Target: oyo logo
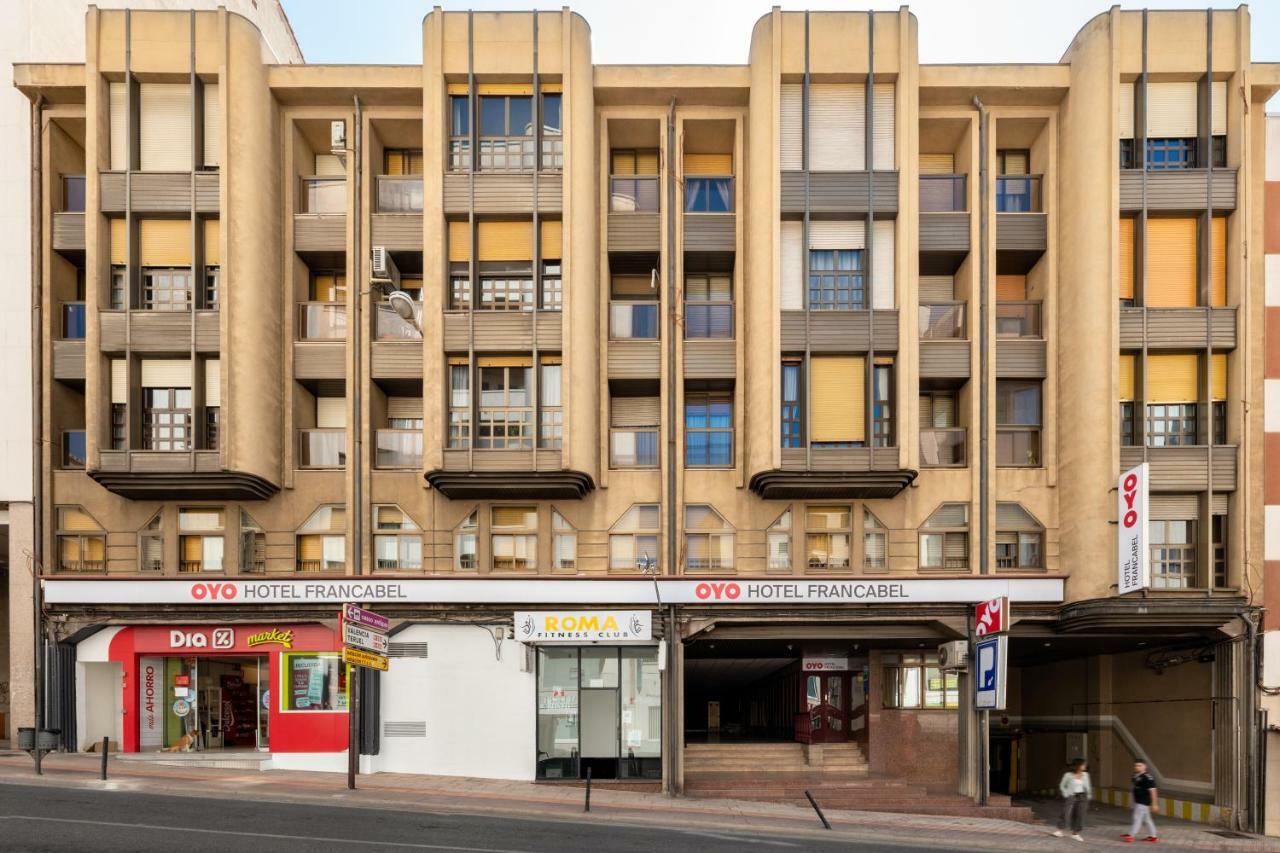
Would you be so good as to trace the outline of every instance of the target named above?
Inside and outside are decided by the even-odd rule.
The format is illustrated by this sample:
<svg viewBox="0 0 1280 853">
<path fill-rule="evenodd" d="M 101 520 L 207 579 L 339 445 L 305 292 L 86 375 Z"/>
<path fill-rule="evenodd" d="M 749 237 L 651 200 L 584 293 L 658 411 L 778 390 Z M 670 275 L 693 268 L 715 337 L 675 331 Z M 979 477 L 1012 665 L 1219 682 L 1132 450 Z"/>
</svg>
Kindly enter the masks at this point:
<svg viewBox="0 0 1280 853">
<path fill-rule="evenodd" d="M 193 649 L 208 648 L 225 650 L 235 648 L 234 629 L 228 628 L 215 629 L 210 633 L 198 631 L 189 632 L 176 629 L 170 630 L 170 647 L 176 649 L 189 648 Z"/>
<path fill-rule="evenodd" d="M 741 594 L 741 588 L 737 582 L 723 582 L 719 583 L 701 582 L 695 588 L 695 596 L 702 600 L 712 599 L 717 600 L 737 600 Z"/>
<path fill-rule="evenodd" d="M 1126 528 L 1131 528 L 1138 522 L 1138 513 L 1134 506 L 1137 496 L 1137 490 L 1139 482 L 1138 476 L 1130 472 L 1125 478 L 1122 484 L 1122 494 L 1126 509 L 1122 519 L 1122 525 Z"/>
<path fill-rule="evenodd" d="M 196 600 L 226 600 L 235 599 L 238 594 L 238 587 L 232 583 L 197 583 L 192 585 L 190 592 L 192 598 Z"/>
</svg>

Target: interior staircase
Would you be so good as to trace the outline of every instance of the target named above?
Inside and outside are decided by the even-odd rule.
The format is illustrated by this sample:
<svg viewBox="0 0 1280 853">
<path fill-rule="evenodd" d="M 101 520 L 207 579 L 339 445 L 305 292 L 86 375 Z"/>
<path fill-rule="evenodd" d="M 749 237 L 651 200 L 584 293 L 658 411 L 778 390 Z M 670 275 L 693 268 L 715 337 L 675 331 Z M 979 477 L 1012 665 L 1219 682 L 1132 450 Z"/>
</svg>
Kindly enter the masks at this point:
<svg viewBox="0 0 1280 853">
<path fill-rule="evenodd" d="M 1012 805 L 1008 796 L 992 794 L 989 806 L 977 806 L 971 799 L 955 794 L 932 794 L 921 784 L 873 775 L 858 743 L 803 745 L 798 743 L 722 743 L 686 745 L 684 756 L 684 791 L 689 797 L 735 799 L 809 806 L 805 794 L 807 790 L 824 810 L 833 809 L 925 814 L 943 816 L 982 817 L 1031 821 L 1031 808 Z"/>
</svg>

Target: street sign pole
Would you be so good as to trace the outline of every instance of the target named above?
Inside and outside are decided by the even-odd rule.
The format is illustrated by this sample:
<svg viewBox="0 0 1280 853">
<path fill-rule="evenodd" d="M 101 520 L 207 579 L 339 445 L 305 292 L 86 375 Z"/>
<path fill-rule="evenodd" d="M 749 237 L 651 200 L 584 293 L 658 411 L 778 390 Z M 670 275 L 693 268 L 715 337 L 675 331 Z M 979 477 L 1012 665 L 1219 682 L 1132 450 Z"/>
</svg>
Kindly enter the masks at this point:
<svg viewBox="0 0 1280 853">
<path fill-rule="evenodd" d="M 348 667 L 349 686 L 349 735 L 347 785 L 349 790 L 356 790 L 356 777 L 358 773 L 359 753 L 360 712 L 358 667 Z"/>
<path fill-rule="evenodd" d="M 349 731 L 347 788 L 355 791 L 359 762 L 363 712 L 360 694 L 360 675 L 363 668 L 372 668 L 384 671 L 388 669 L 387 653 L 388 649 L 387 631 L 391 624 L 386 617 L 352 604 L 345 604 L 339 614 L 339 632 L 343 640 L 342 661 L 347 668 Z"/>
</svg>

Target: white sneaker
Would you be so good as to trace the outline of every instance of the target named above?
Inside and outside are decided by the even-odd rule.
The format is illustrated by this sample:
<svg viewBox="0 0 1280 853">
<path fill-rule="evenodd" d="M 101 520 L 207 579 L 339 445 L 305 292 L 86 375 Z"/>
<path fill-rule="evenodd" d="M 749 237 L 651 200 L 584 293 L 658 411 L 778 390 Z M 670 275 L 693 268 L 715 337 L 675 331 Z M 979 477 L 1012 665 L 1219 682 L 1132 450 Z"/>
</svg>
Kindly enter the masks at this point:
<svg viewBox="0 0 1280 853">
<path fill-rule="evenodd" d="M 1056 830 L 1051 834 L 1055 837 L 1059 837 L 1059 838 L 1064 836 L 1064 832 L 1061 830 Z"/>
<path fill-rule="evenodd" d="M 1084 841 L 1083 837 L 1079 834 L 1073 834 L 1071 837 L 1072 839 L 1080 842 Z"/>
</svg>

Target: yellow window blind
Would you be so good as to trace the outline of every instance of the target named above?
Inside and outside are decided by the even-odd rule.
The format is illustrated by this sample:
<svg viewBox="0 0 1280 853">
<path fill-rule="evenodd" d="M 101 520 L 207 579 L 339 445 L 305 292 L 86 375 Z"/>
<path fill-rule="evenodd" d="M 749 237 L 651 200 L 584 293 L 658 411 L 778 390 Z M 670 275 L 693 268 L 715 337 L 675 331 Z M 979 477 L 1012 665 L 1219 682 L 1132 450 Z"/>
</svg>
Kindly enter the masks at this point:
<svg viewBox="0 0 1280 853">
<path fill-rule="evenodd" d="M 470 231 L 469 221 L 449 221 L 448 226 L 448 249 L 449 261 L 462 263 L 469 262 L 471 258 Z"/>
<path fill-rule="evenodd" d="M 532 259 L 532 221 L 518 220 L 516 221 L 489 221 L 480 223 L 478 229 L 478 255 L 480 261 L 527 261 Z"/>
<path fill-rule="evenodd" d="M 1196 306 L 1197 274 L 1196 266 L 1197 222 L 1191 218 L 1153 218 L 1148 221 L 1147 231 L 1148 241 L 1147 261 L 1148 269 L 1145 303 L 1148 307 L 1192 307 Z"/>
<path fill-rule="evenodd" d="M 110 262 L 114 265 L 126 265 L 128 261 L 127 256 L 127 235 L 126 220 L 122 218 L 112 218 L 110 222 Z"/>
<path fill-rule="evenodd" d="M 477 85 L 477 91 L 479 95 L 532 95 L 532 82 L 516 82 L 514 83 L 481 83 Z"/>
<path fill-rule="evenodd" d="M 477 359 L 477 367 L 531 367 L 532 361 L 531 356 L 479 356 Z"/>
<path fill-rule="evenodd" d="M 344 302 L 346 298 L 346 281 L 345 274 L 319 274 L 313 274 L 310 297 L 312 301 L 325 302 Z"/>
<path fill-rule="evenodd" d="M 390 176 L 421 175 L 424 167 L 423 152 L 419 149 L 387 149 L 385 153 L 385 173 Z"/>
<path fill-rule="evenodd" d="M 141 83 L 139 87 L 139 168 L 143 171 L 159 171 L 190 172 L 192 168 L 192 105 L 190 85 L 185 83 Z"/>
<path fill-rule="evenodd" d="M 126 404 L 128 399 L 127 363 L 125 359 L 112 359 L 111 364 L 111 404 Z"/>
<path fill-rule="evenodd" d="M 636 152 L 629 150 L 615 150 L 611 152 L 611 174 L 618 175 L 632 175 L 636 174 L 637 162 Z"/>
<path fill-rule="evenodd" d="M 208 266 L 220 266 L 220 219 L 216 218 L 204 219 L 204 263 Z"/>
<path fill-rule="evenodd" d="M 781 83 L 780 95 L 780 168 L 785 171 L 793 171 L 802 169 L 803 125 L 803 104 L 802 83 Z"/>
<path fill-rule="evenodd" d="M 645 275 L 614 275 L 611 279 L 611 296 L 616 297 L 626 297 L 637 298 L 646 300 L 658 298 L 659 294 L 654 288 L 651 276 Z"/>
<path fill-rule="evenodd" d="M 939 154 L 932 154 L 920 153 L 919 158 L 919 174 L 954 174 L 954 155 L 949 153 Z"/>
<path fill-rule="evenodd" d="M 203 539 L 199 536 L 181 536 L 181 548 L 182 554 L 181 558 L 184 562 L 201 561 L 203 554 Z"/>
<path fill-rule="evenodd" d="M 1121 218 L 1119 222 L 1120 297 L 1122 299 L 1134 300 L 1134 256 L 1135 220 L 1131 218 Z"/>
<path fill-rule="evenodd" d="M 1026 275 L 997 275 L 997 301 L 1026 301 Z"/>
<path fill-rule="evenodd" d="M 540 82 L 539 89 L 544 94 L 559 94 L 563 92 L 563 86 L 562 82 Z"/>
<path fill-rule="evenodd" d="M 1193 81 L 1179 82 L 1155 82 L 1147 84 L 1147 137 L 1156 139 L 1165 138 L 1189 138 L 1198 136 L 1198 110 L 1197 83 Z"/>
<path fill-rule="evenodd" d="M 656 175 L 659 171 L 659 156 L 657 150 L 651 149 L 637 151 L 635 155 L 635 173 L 639 175 Z"/>
<path fill-rule="evenodd" d="M 191 266 L 191 224 L 189 220 L 174 220 L 144 219 L 139 222 L 139 237 L 140 247 L 139 258 L 141 266 L 170 267 Z"/>
<path fill-rule="evenodd" d="M 1226 305 L 1227 276 L 1227 224 L 1226 217 L 1212 217 L 1211 224 L 1212 240 L 1210 305 L 1220 307 Z"/>
<path fill-rule="evenodd" d="M 316 424 L 319 429 L 342 429 L 346 428 L 347 418 L 346 401 L 344 397 L 316 397 Z"/>
<path fill-rule="evenodd" d="M 865 363 L 863 357 L 854 356 L 813 357 L 811 367 L 811 383 L 810 440 L 814 442 L 856 442 L 865 440 Z"/>
<path fill-rule="evenodd" d="M 220 373 L 220 359 L 206 359 L 205 364 L 205 405 L 211 407 L 219 407 L 221 402 L 220 395 L 221 378 Z"/>
<path fill-rule="evenodd" d="M 1118 110 L 1119 138 L 1124 139 L 1134 139 L 1134 130 L 1135 84 L 1131 82 L 1119 84 L 1118 101 Z"/>
<path fill-rule="evenodd" d="M 537 528 L 537 510 L 535 506 L 494 506 L 491 512 L 491 523 L 493 527 L 527 529 Z"/>
<path fill-rule="evenodd" d="M 1227 357 L 1225 353 L 1217 353 L 1212 355 L 1211 366 L 1211 399 L 1215 401 L 1225 401 L 1227 397 Z"/>
<path fill-rule="evenodd" d="M 89 514 L 79 507 L 59 507 L 58 512 L 57 529 L 67 531 L 101 531 L 101 527 Z"/>
<path fill-rule="evenodd" d="M 707 175 L 724 176 L 733 174 L 732 154 L 687 153 L 687 151 L 684 155 L 684 174 L 689 175 Z"/>
<path fill-rule="evenodd" d="M 221 119 L 220 88 L 219 83 L 206 83 L 203 88 L 203 134 L 202 147 L 203 165 L 208 166 L 217 166 L 219 162 L 219 143 Z"/>
<path fill-rule="evenodd" d="M 562 246 L 562 222 L 558 220 L 544 220 L 540 222 L 541 240 L 541 255 L 543 259 L 559 259 L 563 257 Z"/>
<path fill-rule="evenodd" d="M 1215 136 L 1226 135 L 1227 131 L 1228 94 L 1226 81 L 1214 81 L 1211 85 L 1211 134 Z"/>
<path fill-rule="evenodd" d="M 127 142 L 127 100 L 125 82 L 112 80 L 109 84 L 109 141 L 110 159 L 109 168 L 118 172 L 128 169 Z"/>
<path fill-rule="evenodd" d="M 447 83 L 447 94 L 452 95 L 467 95 L 469 91 L 467 83 L 463 82 L 459 83 Z"/>
<path fill-rule="evenodd" d="M 322 545 L 322 540 L 320 536 L 312 535 L 298 536 L 298 559 L 301 561 L 319 561 L 323 558 Z"/>
<path fill-rule="evenodd" d="M 1135 355 L 1122 353 L 1119 357 L 1119 401 L 1129 402 L 1134 400 L 1135 376 Z"/>
<path fill-rule="evenodd" d="M 1197 364 L 1199 358 L 1194 354 L 1149 355 L 1147 366 L 1147 387 L 1145 396 L 1148 403 L 1195 403 L 1198 398 Z"/>
<path fill-rule="evenodd" d="M 185 359 L 142 359 L 140 383 L 143 388 L 192 388 L 192 362 Z"/>
</svg>

